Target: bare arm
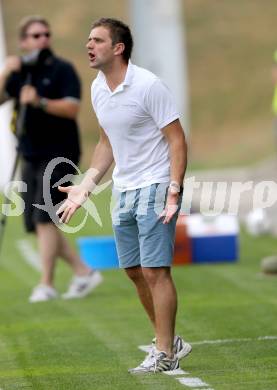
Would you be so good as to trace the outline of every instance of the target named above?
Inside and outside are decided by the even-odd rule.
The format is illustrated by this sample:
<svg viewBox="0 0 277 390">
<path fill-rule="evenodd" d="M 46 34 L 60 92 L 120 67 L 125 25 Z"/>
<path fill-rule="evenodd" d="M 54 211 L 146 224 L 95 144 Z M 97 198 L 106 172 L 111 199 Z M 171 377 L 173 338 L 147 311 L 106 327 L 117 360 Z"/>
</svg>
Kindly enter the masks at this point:
<svg viewBox="0 0 277 390">
<path fill-rule="evenodd" d="M 175 120 L 175 121 L 166 126 L 162 130 L 167 140 L 169 145 L 170 157 L 170 171 L 171 181 L 176 181 L 180 185 L 184 184 L 183 183 L 185 173 L 187 164 L 187 146 L 185 138 L 184 132 L 181 125 L 179 120 Z"/>
<path fill-rule="evenodd" d="M 187 164 L 187 146 L 185 138 L 184 132 L 181 125 L 179 120 L 175 120 L 175 121 L 166 126 L 162 130 L 167 140 L 169 145 L 170 159 L 170 175 L 171 181 L 177 182 L 182 187 Z M 176 212 L 178 208 L 179 193 L 173 194 L 169 191 L 167 195 L 166 206 L 160 217 L 164 217 L 163 224 L 169 223 Z"/>
<path fill-rule="evenodd" d="M 90 168 L 94 169 L 98 172 L 99 172 L 95 178 L 94 179 L 95 184 L 98 184 L 102 178 L 108 170 L 112 164 L 114 160 L 113 154 L 109 139 L 103 129 L 100 126 L 100 136 L 99 141 L 96 146 L 92 157 Z"/>
<path fill-rule="evenodd" d="M 47 102 L 44 111 L 50 114 L 61 117 L 71 119 L 76 119 L 79 112 L 79 109 L 80 105 L 78 101 L 75 101 L 65 98 L 61 99 L 47 99 Z"/>
<path fill-rule="evenodd" d="M 41 98 L 34 87 L 29 85 L 25 85 L 21 90 L 20 96 L 20 100 L 21 104 L 29 104 L 34 107 L 41 108 L 46 112 L 52 115 L 70 119 L 74 119 L 77 117 L 79 110 L 79 102 L 73 98 L 51 99 Z"/>
<path fill-rule="evenodd" d="M 81 183 L 81 186 L 86 189 L 88 193 L 92 192 L 95 186 L 99 183 L 114 161 L 112 149 L 108 138 L 104 131 L 100 126 L 100 137 L 93 154 L 90 166 L 84 178 Z"/>
<path fill-rule="evenodd" d="M 86 200 L 95 187 L 100 181 L 104 175 L 108 170 L 113 162 L 113 154 L 111 146 L 109 140 L 107 136 L 102 128 L 100 128 L 100 138 L 98 143 L 93 154 L 90 169 L 87 171 L 85 176 L 81 183 L 78 185 L 66 187 L 59 187 L 59 190 L 68 194 L 68 198 L 57 211 L 57 215 L 60 215 L 60 220 L 63 222 L 68 223 L 70 219 L 75 212 Z"/>
</svg>

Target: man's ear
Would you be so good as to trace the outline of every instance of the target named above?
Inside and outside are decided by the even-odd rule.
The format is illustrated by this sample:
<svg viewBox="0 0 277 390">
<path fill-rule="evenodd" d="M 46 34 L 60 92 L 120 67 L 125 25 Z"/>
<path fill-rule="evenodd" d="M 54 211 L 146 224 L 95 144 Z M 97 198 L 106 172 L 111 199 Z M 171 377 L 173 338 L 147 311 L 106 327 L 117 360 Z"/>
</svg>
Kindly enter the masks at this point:
<svg viewBox="0 0 277 390">
<path fill-rule="evenodd" d="M 125 44 L 120 42 L 121 43 L 117 43 L 114 47 L 114 54 L 117 55 L 122 55 L 123 51 L 124 53 L 125 48 Z"/>
</svg>

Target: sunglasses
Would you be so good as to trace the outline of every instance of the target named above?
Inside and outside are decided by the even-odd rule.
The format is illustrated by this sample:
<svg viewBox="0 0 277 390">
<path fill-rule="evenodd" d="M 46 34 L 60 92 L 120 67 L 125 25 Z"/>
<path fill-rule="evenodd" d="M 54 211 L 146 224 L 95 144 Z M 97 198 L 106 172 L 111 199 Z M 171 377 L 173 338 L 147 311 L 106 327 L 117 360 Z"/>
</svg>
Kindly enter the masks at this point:
<svg viewBox="0 0 277 390">
<path fill-rule="evenodd" d="M 43 33 L 38 33 L 28 34 L 25 36 L 29 36 L 35 39 L 40 39 L 38 38 L 43 37 L 50 38 L 51 37 L 51 33 L 49 32 L 45 32 Z"/>
</svg>

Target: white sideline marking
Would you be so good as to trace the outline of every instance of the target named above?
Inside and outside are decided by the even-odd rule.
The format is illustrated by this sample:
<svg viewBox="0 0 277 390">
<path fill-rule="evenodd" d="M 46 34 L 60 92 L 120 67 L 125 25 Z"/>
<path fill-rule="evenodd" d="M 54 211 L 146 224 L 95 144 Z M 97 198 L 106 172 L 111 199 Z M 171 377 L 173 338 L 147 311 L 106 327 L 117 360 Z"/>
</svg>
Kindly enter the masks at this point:
<svg viewBox="0 0 277 390">
<path fill-rule="evenodd" d="M 179 368 L 179 369 L 168 371 L 164 371 L 163 373 L 170 376 L 181 375 L 185 375 L 189 374 L 189 373 Z"/>
<path fill-rule="evenodd" d="M 22 255 L 24 259 L 30 266 L 38 271 L 41 271 L 41 267 L 39 259 L 39 255 L 37 251 L 36 252 L 30 242 L 26 239 L 21 239 L 23 240 L 18 240 L 16 243 L 17 247 Z"/>
<path fill-rule="evenodd" d="M 276 340 L 277 338 L 277 336 L 261 336 L 260 338 L 259 336 L 257 340 L 261 341 L 262 340 Z"/>
<path fill-rule="evenodd" d="M 210 386 L 201 380 L 202 379 L 196 378 L 176 378 L 180 383 L 186 386 L 194 388 L 201 387 L 205 387 Z"/>
<path fill-rule="evenodd" d="M 196 345 L 215 344 L 234 343 L 239 342 L 258 341 L 271 340 L 277 340 L 277 336 L 273 335 L 271 336 L 260 336 L 256 338 L 248 338 L 228 339 L 208 340 L 197 341 L 195 342 L 188 342 L 192 345 Z M 142 345 L 138 347 L 142 351 L 147 353 L 150 352 L 152 346 L 150 345 Z"/>
<path fill-rule="evenodd" d="M 196 342 L 192 342 L 189 344 L 194 345 L 215 344 L 231 343 L 240 342 L 256 341 L 271 340 L 277 340 L 277 336 L 259 336 L 261 337 L 253 338 L 249 338 L 231 339 L 227 339 L 209 340 L 204 340 Z"/>
</svg>

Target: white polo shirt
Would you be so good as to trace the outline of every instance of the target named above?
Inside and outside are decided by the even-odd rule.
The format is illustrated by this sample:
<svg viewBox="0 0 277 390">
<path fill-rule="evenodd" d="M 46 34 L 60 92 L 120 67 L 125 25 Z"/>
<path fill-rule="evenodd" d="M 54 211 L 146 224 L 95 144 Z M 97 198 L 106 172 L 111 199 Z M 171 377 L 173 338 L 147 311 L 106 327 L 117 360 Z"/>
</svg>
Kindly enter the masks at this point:
<svg viewBox="0 0 277 390">
<path fill-rule="evenodd" d="M 100 125 L 108 136 L 113 152 L 115 163 L 113 178 L 115 188 L 121 191 L 131 190 L 145 187 L 155 183 L 162 183 L 170 180 L 170 170 L 169 145 L 161 129 L 180 117 L 174 100 L 170 92 L 163 82 L 154 74 L 129 62 L 124 82 L 123 81 L 112 93 L 106 82 L 104 74 L 100 71 L 92 84 L 91 91 L 92 104 Z"/>
</svg>

